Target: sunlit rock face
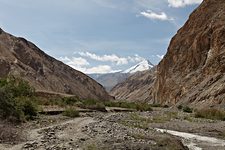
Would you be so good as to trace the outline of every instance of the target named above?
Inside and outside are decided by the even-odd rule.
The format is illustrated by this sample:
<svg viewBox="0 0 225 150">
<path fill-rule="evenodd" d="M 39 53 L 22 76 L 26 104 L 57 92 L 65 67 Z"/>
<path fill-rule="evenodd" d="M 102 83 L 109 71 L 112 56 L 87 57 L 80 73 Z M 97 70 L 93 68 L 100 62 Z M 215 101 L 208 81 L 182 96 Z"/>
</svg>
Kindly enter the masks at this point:
<svg viewBox="0 0 225 150">
<path fill-rule="evenodd" d="M 225 0 L 204 0 L 202 4 L 191 14 L 188 20 L 172 39 L 168 49 L 168 52 L 158 66 L 157 71 L 156 80 L 151 90 L 154 103 L 175 104 L 187 103 L 196 106 L 204 107 L 207 106 L 221 106 L 225 105 L 225 8 Z"/>
</svg>

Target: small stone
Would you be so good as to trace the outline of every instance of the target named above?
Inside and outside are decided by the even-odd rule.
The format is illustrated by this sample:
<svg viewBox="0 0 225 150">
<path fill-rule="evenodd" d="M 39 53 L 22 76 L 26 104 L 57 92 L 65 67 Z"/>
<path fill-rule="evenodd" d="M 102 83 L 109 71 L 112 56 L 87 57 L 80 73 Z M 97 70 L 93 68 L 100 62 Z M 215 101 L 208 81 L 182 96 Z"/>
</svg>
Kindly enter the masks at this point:
<svg viewBox="0 0 225 150">
<path fill-rule="evenodd" d="M 86 139 L 84 138 L 80 138 L 80 141 L 86 141 Z"/>
</svg>

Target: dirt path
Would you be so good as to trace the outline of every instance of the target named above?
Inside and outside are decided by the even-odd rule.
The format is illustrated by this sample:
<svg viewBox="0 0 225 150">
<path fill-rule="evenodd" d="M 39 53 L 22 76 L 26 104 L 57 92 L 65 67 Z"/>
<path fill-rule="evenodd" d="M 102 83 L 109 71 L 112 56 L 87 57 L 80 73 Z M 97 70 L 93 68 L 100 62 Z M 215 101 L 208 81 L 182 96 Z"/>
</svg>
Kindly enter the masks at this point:
<svg viewBox="0 0 225 150">
<path fill-rule="evenodd" d="M 27 142 L 21 143 L 17 145 L 12 146 L 12 147 L 8 145 L 4 145 L 0 144 L 0 149 L 3 150 L 12 150 L 31 149 L 47 149 L 50 147 L 51 150 L 51 144 L 50 144 L 53 138 L 54 140 L 58 139 L 59 141 L 65 137 L 68 138 L 72 139 L 74 137 L 80 137 L 77 135 L 82 135 L 81 130 L 81 128 L 89 124 L 90 123 L 94 122 L 93 118 L 89 117 L 84 117 L 82 118 L 76 118 L 71 120 L 41 128 L 35 129 L 28 131 L 27 132 Z M 59 131 L 58 136 L 56 139 L 56 133 L 59 129 L 60 133 Z M 62 130 L 63 128 L 67 128 L 69 130 Z M 54 146 L 52 146 L 52 149 L 54 149 Z"/>
</svg>

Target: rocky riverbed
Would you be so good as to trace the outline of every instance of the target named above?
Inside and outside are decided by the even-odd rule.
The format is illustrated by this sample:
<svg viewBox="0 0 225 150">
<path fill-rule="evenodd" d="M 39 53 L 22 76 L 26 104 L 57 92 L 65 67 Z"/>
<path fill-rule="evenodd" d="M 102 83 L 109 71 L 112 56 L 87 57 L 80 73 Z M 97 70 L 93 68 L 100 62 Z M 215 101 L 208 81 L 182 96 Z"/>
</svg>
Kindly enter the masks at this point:
<svg viewBox="0 0 225 150">
<path fill-rule="evenodd" d="M 224 150 L 225 148 L 223 144 L 213 145 L 212 143 L 208 142 L 203 143 L 197 139 L 191 141 L 187 138 L 178 135 L 174 135 L 169 132 L 161 132 L 165 129 L 172 131 L 177 131 L 191 133 L 197 135 L 212 137 L 219 139 L 223 142 L 223 138 L 225 138 L 225 122 L 219 121 L 214 121 L 202 119 L 197 119 L 186 113 L 173 111 L 169 109 L 165 109 L 161 110 L 156 110 L 152 112 L 132 112 L 110 113 L 94 112 L 82 113 L 80 117 L 72 119 L 60 115 L 50 116 L 42 116 L 37 120 L 23 124 L 21 128 L 24 128 L 23 137 L 27 137 L 22 141 L 14 145 L 8 144 L 0 144 L 0 149 L 7 150 L 37 150 L 35 149 L 44 150 L 75 150 L 73 149 L 82 150 L 96 150 L 100 149 L 113 150 L 117 149 L 120 150 L 126 149 L 135 150 L 174 150 L 199 149 L 204 149 L 209 150 L 213 149 Z M 162 131 L 155 128 L 163 129 Z"/>
</svg>

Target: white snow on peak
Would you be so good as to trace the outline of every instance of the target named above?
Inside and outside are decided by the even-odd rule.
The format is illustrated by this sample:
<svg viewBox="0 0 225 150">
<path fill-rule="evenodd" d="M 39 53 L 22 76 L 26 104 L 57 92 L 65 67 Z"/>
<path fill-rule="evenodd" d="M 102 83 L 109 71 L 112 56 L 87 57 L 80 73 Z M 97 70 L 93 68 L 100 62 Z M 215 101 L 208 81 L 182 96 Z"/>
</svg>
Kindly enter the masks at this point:
<svg viewBox="0 0 225 150">
<path fill-rule="evenodd" d="M 142 61 L 136 65 L 122 72 L 123 73 L 128 73 L 132 74 L 137 72 L 142 71 L 148 70 L 154 67 L 154 66 L 151 62 L 147 60 L 144 60 Z"/>
</svg>

